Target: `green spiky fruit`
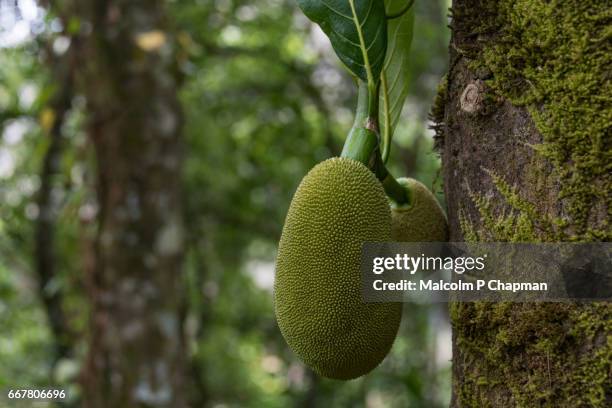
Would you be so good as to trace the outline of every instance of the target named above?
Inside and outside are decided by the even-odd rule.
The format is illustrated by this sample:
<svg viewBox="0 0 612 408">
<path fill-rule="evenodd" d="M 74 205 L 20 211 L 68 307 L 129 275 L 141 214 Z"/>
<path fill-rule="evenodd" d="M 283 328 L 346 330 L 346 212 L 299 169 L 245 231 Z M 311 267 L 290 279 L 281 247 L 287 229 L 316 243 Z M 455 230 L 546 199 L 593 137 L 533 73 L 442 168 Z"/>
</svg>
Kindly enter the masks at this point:
<svg viewBox="0 0 612 408">
<path fill-rule="evenodd" d="M 332 158 L 315 166 L 304 178 L 296 192 L 287 215 L 278 251 L 274 289 L 275 311 L 280 329 L 289 346 L 297 356 L 316 372 L 326 377 L 345 380 L 359 377 L 376 367 L 386 356 L 396 336 L 401 316 L 401 303 L 366 303 L 362 302 L 360 265 L 362 244 L 367 241 L 390 241 L 391 219 L 389 205 L 381 184 L 370 170 L 359 162 L 345 158 Z"/>
<path fill-rule="evenodd" d="M 444 242 L 448 241 L 448 226 L 446 217 L 441 207 L 432 192 L 424 185 L 418 181 L 411 178 L 401 178 L 396 181 L 408 191 L 410 199 L 410 205 L 398 205 L 392 202 L 391 206 L 392 210 L 392 222 L 391 233 L 393 241 L 402 242 Z"/>
</svg>

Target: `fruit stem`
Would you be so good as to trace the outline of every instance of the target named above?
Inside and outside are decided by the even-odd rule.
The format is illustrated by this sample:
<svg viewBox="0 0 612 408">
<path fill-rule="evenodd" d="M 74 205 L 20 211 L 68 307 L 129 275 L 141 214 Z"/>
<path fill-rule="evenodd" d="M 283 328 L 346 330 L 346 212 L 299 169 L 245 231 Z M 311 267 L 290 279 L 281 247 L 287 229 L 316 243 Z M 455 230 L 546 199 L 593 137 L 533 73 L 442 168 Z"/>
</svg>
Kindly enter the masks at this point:
<svg viewBox="0 0 612 408">
<path fill-rule="evenodd" d="M 360 162 L 370 169 L 374 165 L 375 153 L 378 148 L 378 139 L 375 133 L 363 127 L 360 128 L 352 129 L 344 145 L 341 155 L 341 157 L 349 158 Z"/>
<path fill-rule="evenodd" d="M 358 79 L 358 97 L 354 123 L 351 132 L 355 129 L 365 127 L 368 117 L 370 106 L 369 107 L 370 94 L 369 87 L 367 83 Z"/>
<path fill-rule="evenodd" d="M 387 196 L 399 206 L 407 205 L 411 205 L 411 198 L 407 190 L 401 185 L 398 182 L 388 170 L 383 162 L 379 151 L 377 151 L 377 159 L 375 164 L 373 170 L 377 177 L 381 182 Z"/>
<path fill-rule="evenodd" d="M 387 176 L 381 181 L 384 189 L 388 197 L 393 201 L 399 206 L 407 205 L 411 205 L 410 197 L 407 190 L 397 182 L 397 180 L 389 173 L 387 173 Z"/>
<path fill-rule="evenodd" d="M 381 182 L 386 193 L 389 198 L 399 205 L 405 205 L 410 204 L 410 198 L 407 192 L 388 171 L 382 159 L 380 149 L 380 141 L 377 118 L 378 110 L 378 89 L 374 93 L 368 83 L 358 80 L 359 87 L 357 107 L 353 126 L 350 131 L 344 144 L 341 156 L 358 161 L 367 166 L 377 177 Z"/>
<path fill-rule="evenodd" d="M 366 121 L 366 127 L 372 126 L 372 129 L 378 136 L 379 132 L 378 118 L 379 112 L 379 102 L 380 84 L 380 80 L 375 84 L 367 84 L 368 98 L 368 117 Z"/>
<path fill-rule="evenodd" d="M 378 149 L 379 141 L 378 135 L 375 128 L 371 128 L 371 121 L 369 113 L 371 108 L 370 103 L 371 89 L 365 81 L 358 80 L 359 89 L 358 94 L 358 99 L 354 123 L 347 137 L 342 150 L 341 157 L 346 157 L 360 162 L 370 168 L 374 164 L 373 160 L 375 157 L 374 152 Z"/>
</svg>

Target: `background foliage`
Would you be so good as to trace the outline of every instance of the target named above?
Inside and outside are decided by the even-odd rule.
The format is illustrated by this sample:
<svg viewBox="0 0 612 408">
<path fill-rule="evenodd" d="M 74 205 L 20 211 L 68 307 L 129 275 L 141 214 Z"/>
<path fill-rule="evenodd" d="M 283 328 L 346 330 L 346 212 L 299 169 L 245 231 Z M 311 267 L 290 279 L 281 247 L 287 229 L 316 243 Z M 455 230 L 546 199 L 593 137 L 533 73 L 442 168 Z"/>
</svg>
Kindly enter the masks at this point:
<svg viewBox="0 0 612 408">
<path fill-rule="evenodd" d="M 272 310 L 271 293 L 275 247 L 292 194 L 303 176 L 315 163 L 338 153 L 350 125 L 357 92 L 348 73 L 342 68 L 324 35 L 304 17 L 293 0 L 174 0 L 167 4 L 181 47 L 177 64 L 183 76 L 181 99 L 185 116 L 184 211 L 188 229 L 185 295 L 188 299 L 186 323 L 192 374 L 197 384 L 196 394 L 209 406 L 398 406 L 433 407 L 447 404 L 450 393 L 450 333 L 444 308 L 407 306 L 401 332 L 388 358 L 370 376 L 344 383 L 319 378 L 300 364 L 288 350 L 276 326 Z M 50 69 L 51 57 L 65 53 L 71 43 L 65 34 L 81 23 L 73 20 L 66 28 L 30 0 L 0 2 L 0 388 L 56 385 L 70 388 L 75 403 L 78 397 L 78 373 L 82 361 L 87 314 L 82 268 L 88 261 L 96 211 L 91 147 L 83 133 L 85 98 L 75 94 L 61 128 L 63 147 L 51 189 L 52 215 L 56 221 L 55 260 L 58 275 L 41 289 L 35 271 L 34 237 L 39 211 L 36 199 L 41 183 L 41 169 L 50 140 L 49 131 L 57 115 L 50 102 L 57 86 Z M 446 69 L 446 1 L 416 1 L 415 30 L 410 67 L 410 93 L 396 131 L 389 165 L 395 174 L 416 177 L 439 192 L 438 159 L 432 151 L 432 137 L 427 118 L 436 87 Z M 41 299 L 41 293 L 61 293 L 77 355 L 57 360 L 53 340 Z"/>
</svg>

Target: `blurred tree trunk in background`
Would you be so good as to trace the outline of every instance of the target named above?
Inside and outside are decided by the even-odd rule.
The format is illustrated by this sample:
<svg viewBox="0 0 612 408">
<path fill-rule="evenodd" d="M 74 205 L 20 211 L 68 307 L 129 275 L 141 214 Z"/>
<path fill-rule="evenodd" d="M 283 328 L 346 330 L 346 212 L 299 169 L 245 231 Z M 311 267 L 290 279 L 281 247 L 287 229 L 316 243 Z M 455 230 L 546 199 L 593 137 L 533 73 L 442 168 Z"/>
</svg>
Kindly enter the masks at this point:
<svg viewBox="0 0 612 408">
<path fill-rule="evenodd" d="M 455 0 L 452 11 L 451 68 L 433 110 L 444 169 L 445 190 L 451 229 L 451 240 L 535 242 L 540 241 L 606 241 L 610 239 L 610 154 L 609 1 L 580 2 Z M 612 385 L 610 376 L 612 307 L 608 304 L 498 304 L 481 302 L 451 305 L 453 332 L 453 407 L 511 407 L 515 406 L 594 407 L 610 406 Z"/>
<path fill-rule="evenodd" d="M 64 307 L 64 292 L 61 288 L 49 289 L 58 281 L 57 270 L 57 259 L 55 237 L 58 208 L 58 200 L 54 200 L 52 192 L 54 187 L 55 179 L 60 172 L 60 167 L 64 142 L 64 136 L 62 130 L 70 111 L 74 94 L 74 77 L 75 57 L 73 49 L 68 50 L 62 58 L 57 58 L 52 50 L 52 44 L 45 42 L 46 50 L 44 54 L 46 62 L 51 65 L 51 76 L 56 87 L 53 96 L 46 107 L 45 114 L 52 119 L 45 132 L 49 142 L 40 171 L 40 186 L 36 200 L 39 210 L 39 215 L 36 221 L 34 254 L 38 279 L 40 296 L 44 305 L 55 345 L 54 363 L 64 358 L 73 357 L 74 334 L 68 320 Z"/>
<path fill-rule="evenodd" d="M 185 405 L 185 350 L 182 333 L 182 296 L 183 221 L 181 215 L 181 111 L 177 98 L 176 47 L 161 0 L 80 0 L 73 3 L 74 18 L 69 22 L 81 28 L 79 79 L 86 97 L 88 113 L 87 131 L 95 151 L 97 171 L 98 220 L 99 228 L 95 244 L 95 258 L 89 277 L 91 308 L 91 328 L 88 359 L 84 368 L 84 405 L 88 407 L 181 407 Z"/>
</svg>

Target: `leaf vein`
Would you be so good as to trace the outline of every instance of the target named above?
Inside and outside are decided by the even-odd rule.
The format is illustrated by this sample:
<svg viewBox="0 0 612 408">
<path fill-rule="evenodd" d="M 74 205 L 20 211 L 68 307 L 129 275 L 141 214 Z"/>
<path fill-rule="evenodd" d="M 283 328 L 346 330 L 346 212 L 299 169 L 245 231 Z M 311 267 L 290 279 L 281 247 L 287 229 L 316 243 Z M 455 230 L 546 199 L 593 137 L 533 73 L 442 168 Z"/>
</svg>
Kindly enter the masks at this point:
<svg viewBox="0 0 612 408">
<path fill-rule="evenodd" d="M 360 49 L 360 44 L 354 42 L 332 27 L 331 30 L 334 34 L 335 34 L 340 38 L 357 48 Z"/>
<path fill-rule="evenodd" d="M 322 4 L 334 13 L 340 16 L 350 20 L 353 21 L 353 18 L 343 13 L 329 5 L 325 0 L 322 0 Z"/>
<path fill-rule="evenodd" d="M 371 1 L 367 12 L 362 22 L 359 23 L 360 27 L 364 27 L 363 26 L 368 19 L 371 13 L 371 11 L 373 7 L 374 1 Z"/>
<path fill-rule="evenodd" d="M 399 33 L 402 24 L 397 24 L 393 33 L 390 37 L 392 39 L 391 48 L 391 53 L 387 59 L 387 62 L 384 69 L 386 70 L 390 63 L 392 61 L 398 47 L 396 46 L 397 40 L 398 35 L 399 36 L 398 31 Z M 411 34 L 406 34 L 407 37 Z"/>
<path fill-rule="evenodd" d="M 383 27 L 379 26 L 379 28 L 378 28 L 375 36 L 372 40 L 369 46 L 367 46 L 366 51 L 369 51 L 371 48 L 376 42 L 382 30 L 380 29 Z"/>
</svg>

